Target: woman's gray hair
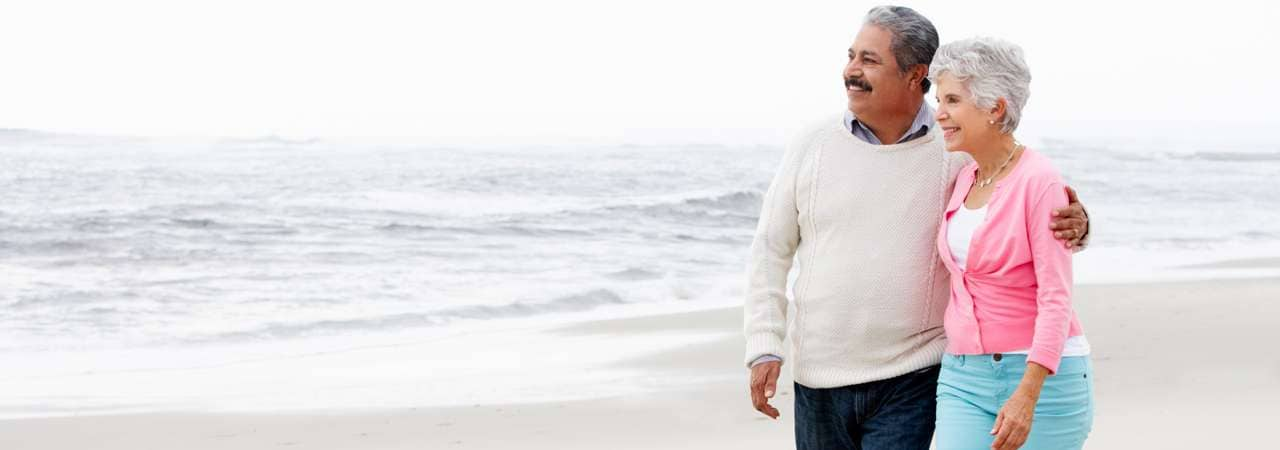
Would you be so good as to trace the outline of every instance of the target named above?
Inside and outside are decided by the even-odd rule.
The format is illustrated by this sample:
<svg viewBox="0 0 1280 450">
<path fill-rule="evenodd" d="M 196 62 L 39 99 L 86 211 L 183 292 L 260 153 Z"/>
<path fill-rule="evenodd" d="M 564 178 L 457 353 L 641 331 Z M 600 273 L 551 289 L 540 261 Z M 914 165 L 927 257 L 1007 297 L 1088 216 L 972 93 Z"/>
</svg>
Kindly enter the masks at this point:
<svg viewBox="0 0 1280 450">
<path fill-rule="evenodd" d="M 1001 39 L 988 37 L 976 37 L 948 43 L 939 48 L 930 69 L 929 78 L 936 83 L 941 75 L 945 73 L 966 85 L 975 104 L 982 109 L 994 108 L 999 98 L 1006 99 L 1006 113 L 1001 124 L 1002 133 L 1011 133 L 1018 127 L 1023 109 L 1029 97 L 1029 87 L 1031 75 L 1022 50 L 1018 45 Z"/>
<path fill-rule="evenodd" d="M 869 11 L 864 20 L 864 25 L 869 24 L 883 27 L 891 33 L 891 49 L 903 75 L 916 65 L 929 66 L 939 45 L 938 32 L 929 20 L 911 8 L 899 6 L 876 6 Z M 927 78 L 921 81 L 922 92 L 928 93 L 931 83 Z"/>
</svg>

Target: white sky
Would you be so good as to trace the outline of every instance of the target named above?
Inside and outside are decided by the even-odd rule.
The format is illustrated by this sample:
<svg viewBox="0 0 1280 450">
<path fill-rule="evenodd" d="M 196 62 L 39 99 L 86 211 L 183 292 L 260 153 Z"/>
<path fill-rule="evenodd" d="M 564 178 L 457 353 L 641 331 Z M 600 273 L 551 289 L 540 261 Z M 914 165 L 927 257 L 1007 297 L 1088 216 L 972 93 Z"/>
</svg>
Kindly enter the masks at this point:
<svg viewBox="0 0 1280 450">
<path fill-rule="evenodd" d="M 866 10 L 879 2 L 634 1 L 554 1 L 342 2 L 256 1 L 13 2 L 0 13 L 0 50 L 4 62 L 0 88 L 0 127 L 111 134 L 323 137 L 346 136 L 416 137 L 434 141 L 501 142 L 618 141 L 776 142 L 786 131 L 845 106 L 840 77 L 847 49 Z M 1023 45 L 1033 72 L 1032 94 L 1024 123 L 1034 128 L 1067 120 L 1121 128 L 1168 129 L 1194 122 L 1209 132 L 1255 132 L 1276 129 L 1280 92 L 1276 87 L 1280 12 L 1264 3 L 1200 2 L 1110 2 L 906 2 L 933 20 L 944 42 L 977 34 L 1000 36 Z"/>
</svg>

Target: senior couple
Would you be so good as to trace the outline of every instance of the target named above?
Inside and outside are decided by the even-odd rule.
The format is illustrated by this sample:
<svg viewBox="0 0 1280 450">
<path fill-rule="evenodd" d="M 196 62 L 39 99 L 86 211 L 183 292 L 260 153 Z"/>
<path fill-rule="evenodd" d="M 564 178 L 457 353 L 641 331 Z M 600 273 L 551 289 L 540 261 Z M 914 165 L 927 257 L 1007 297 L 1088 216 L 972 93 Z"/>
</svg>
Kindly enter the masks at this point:
<svg viewBox="0 0 1280 450">
<path fill-rule="evenodd" d="M 849 110 L 800 134 L 790 145 L 766 195 L 751 250 L 745 316 L 746 355 L 754 407 L 774 419 L 779 413 L 770 403 L 784 357 L 795 373 L 795 439 L 798 449 L 928 449 L 935 433 L 938 449 L 1077 449 L 1083 446 L 1093 420 L 1093 382 L 1089 345 L 1072 308 L 1072 252 L 1081 248 L 1088 228 L 1085 211 L 1046 156 L 1019 143 L 1015 136 L 1029 93 L 1030 73 L 1019 46 L 1000 40 L 977 37 L 939 46 L 938 34 L 929 20 L 908 7 L 881 6 L 870 10 L 849 51 L 843 74 Z M 792 289 L 794 314 L 788 331 L 788 273 L 794 263 L 798 270 Z M 931 91 L 938 105 L 936 111 L 923 100 Z M 790 330 L 791 349 L 784 355 L 782 343 Z"/>
</svg>

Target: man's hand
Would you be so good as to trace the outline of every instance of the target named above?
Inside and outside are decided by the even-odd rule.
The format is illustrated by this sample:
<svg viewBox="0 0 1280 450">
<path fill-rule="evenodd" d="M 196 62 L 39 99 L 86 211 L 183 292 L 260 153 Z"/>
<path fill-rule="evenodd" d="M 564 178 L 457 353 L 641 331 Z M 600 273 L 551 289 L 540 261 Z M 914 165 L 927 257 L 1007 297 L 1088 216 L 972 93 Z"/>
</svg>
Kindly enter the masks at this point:
<svg viewBox="0 0 1280 450">
<path fill-rule="evenodd" d="M 1078 246 L 1080 242 L 1088 233 L 1088 218 L 1083 206 L 1079 201 L 1076 192 L 1070 187 L 1066 187 L 1069 203 L 1066 207 L 1055 209 L 1052 213 L 1053 219 L 1050 226 L 1056 238 L 1064 242 L 1065 248 L 1073 248 Z"/>
<path fill-rule="evenodd" d="M 780 373 L 781 361 L 769 361 L 755 365 L 751 369 L 750 386 L 752 402 L 756 410 L 774 419 L 779 417 L 779 411 L 767 402 L 776 394 L 776 383 Z"/>
</svg>

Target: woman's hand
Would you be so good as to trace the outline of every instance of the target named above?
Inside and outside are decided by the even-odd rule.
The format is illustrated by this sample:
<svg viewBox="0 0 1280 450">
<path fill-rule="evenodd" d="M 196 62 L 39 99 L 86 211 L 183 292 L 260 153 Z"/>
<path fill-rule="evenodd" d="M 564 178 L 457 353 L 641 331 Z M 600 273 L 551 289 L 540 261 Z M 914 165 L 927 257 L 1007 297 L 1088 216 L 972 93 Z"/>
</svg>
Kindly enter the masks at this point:
<svg viewBox="0 0 1280 450">
<path fill-rule="evenodd" d="M 995 437 L 992 447 L 993 450 L 1014 450 L 1020 448 L 1026 441 L 1032 426 L 1035 408 L 1045 378 L 1049 373 L 1048 369 L 1036 363 L 1028 363 L 1027 370 L 1019 386 L 1012 396 L 1005 402 L 997 416 L 994 427 L 991 432 Z"/>
</svg>

